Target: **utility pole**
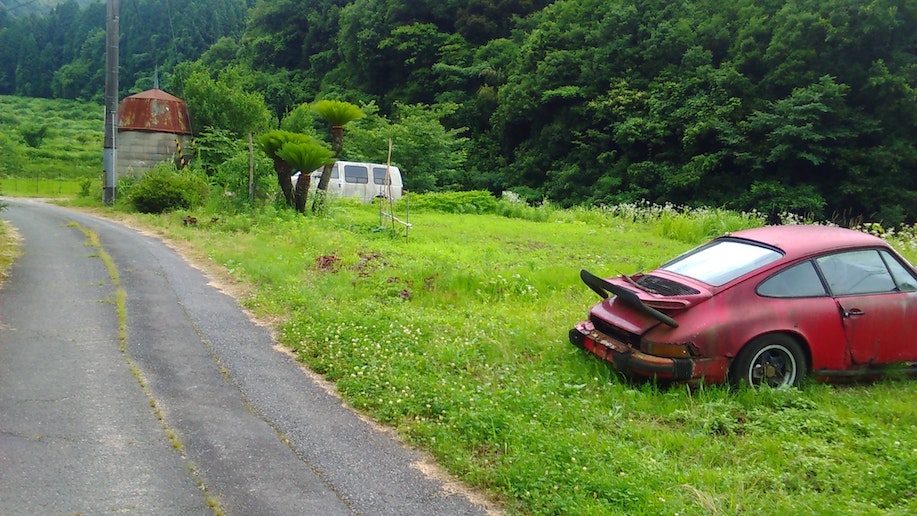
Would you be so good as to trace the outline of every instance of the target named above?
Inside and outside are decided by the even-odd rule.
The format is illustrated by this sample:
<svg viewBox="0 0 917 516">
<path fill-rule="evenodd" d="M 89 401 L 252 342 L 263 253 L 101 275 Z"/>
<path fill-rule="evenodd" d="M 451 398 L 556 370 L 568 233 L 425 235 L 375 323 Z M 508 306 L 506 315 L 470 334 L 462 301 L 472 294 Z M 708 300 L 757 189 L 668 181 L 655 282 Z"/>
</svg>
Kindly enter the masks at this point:
<svg viewBox="0 0 917 516">
<path fill-rule="evenodd" d="M 103 203 L 110 205 L 114 203 L 117 178 L 117 174 L 115 169 L 117 148 L 116 141 L 118 125 L 119 56 L 119 22 L 120 0 L 106 0 L 106 73 L 105 96 L 105 127 L 103 157 L 104 180 L 103 193 Z"/>
</svg>

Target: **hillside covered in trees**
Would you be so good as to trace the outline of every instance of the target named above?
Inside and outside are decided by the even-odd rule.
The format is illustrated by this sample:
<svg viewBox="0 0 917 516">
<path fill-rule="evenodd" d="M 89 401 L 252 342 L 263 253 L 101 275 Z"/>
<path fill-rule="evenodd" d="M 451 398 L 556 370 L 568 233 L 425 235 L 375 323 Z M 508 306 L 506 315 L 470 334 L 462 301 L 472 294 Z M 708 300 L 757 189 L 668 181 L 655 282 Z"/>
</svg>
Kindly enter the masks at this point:
<svg viewBox="0 0 917 516">
<path fill-rule="evenodd" d="M 8 17 L 12 18 L 25 17 L 35 14 L 46 14 L 63 2 L 60 0 L 0 0 L 0 17 Z M 98 2 L 98 0 L 75 0 L 78 5 L 83 6 Z"/>
<path fill-rule="evenodd" d="M 889 224 L 916 220 L 917 201 L 917 0 L 736 0 L 732 2 L 641 0 L 311 0 L 202 0 L 178 5 L 154 0 L 122 0 L 121 84 L 124 94 L 151 88 L 154 69 L 159 69 L 163 88 L 182 97 L 206 96 L 217 107 L 221 96 L 261 104 L 274 123 L 254 116 L 231 128 L 219 115 L 232 109 L 214 107 L 193 113 L 197 130 L 210 126 L 234 134 L 262 130 L 292 116 L 300 104 L 330 97 L 364 106 L 370 113 L 402 120 L 433 117 L 446 129 L 438 137 L 453 139 L 448 173 L 433 170 L 413 186 L 420 190 L 485 188 L 497 193 L 509 189 L 533 201 L 546 198 L 563 205 L 617 203 L 642 199 L 688 205 L 710 205 L 767 212 L 792 211 L 823 217 L 865 217 Z M 104 87 L 104 2 L 83 7 L 71 0 L 43 16 L 11 17 L 0 9 L 0 94 L 100 100 Z"/>
</svg>

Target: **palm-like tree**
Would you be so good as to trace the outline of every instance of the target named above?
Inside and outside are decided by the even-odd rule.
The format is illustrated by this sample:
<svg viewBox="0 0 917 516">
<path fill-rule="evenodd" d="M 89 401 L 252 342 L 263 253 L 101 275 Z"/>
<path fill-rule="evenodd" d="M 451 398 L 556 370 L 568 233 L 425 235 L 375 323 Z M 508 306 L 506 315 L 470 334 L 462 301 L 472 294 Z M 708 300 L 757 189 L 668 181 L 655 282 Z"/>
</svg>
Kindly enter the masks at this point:
<svg viewBox="0 0 917 516">
<path fill-rule="evenodd" d="M 274 168 L 277 175 L 278 182 L 287 204 L 291 206 L 295 206 L 292 180 L 292 174 L 293 166 L 280 157 L 278 153 L 286 143 L 307 143 L 312 142 L 312 138 L 302 134 L 279 130 L 272 130 L 257 136 L 257 141 L 261 149 L 272 159 Z M 305 172 L 310 171 L 315 169 L 300 169 Z"/>
<path fill-rule="evenodd" d="M 290 166 L 301 171 L 293 193 L 295 209 L 300 213 L 304 212 L 306 201 L 311 180 L 311 171 L 315 170 L 326 165 L 334 162 L 332 150 L 314 141 L 308 142 L 287 142 L 277 151 L 277 155 Z"/>
<path fill-rule="evenodd" d="M 343 148 L 343 126 L 352 121 L 365 117 L 359 107 L 348 102 L 335 100 L 319 100 L 313 106 L 313 111 L 330 124 L 332 143 L 332 148 L 335 158 L 339 157 Z M 326 191 L 330 179 L 332 167 L 330 163 L 324 167 L 317 189 Z"/>
</svg>

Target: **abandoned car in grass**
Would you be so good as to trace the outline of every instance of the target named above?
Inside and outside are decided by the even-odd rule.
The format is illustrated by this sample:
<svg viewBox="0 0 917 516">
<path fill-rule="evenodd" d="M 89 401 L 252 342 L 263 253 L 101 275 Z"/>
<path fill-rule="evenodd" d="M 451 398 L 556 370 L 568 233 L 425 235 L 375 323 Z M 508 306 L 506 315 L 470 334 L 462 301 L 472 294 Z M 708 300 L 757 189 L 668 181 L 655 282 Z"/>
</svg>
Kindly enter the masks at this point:
<svg viewBox="0 0 917 516">
<path fill-rule="evenodd" d="M 625 375 L 688 383 L 730 383 L 734 385 L 798 386 L 809 374 L 820 380 L 874 377 L 890 371 L 917 373 L 917 271 L 881 238 L 858 231 L 828 226 L 796 225 L 749 229 L 722 236 L 681 255 L 649 273 L 603 279 L 583 270 L 580 278 L 604 299 L 590 309 L 588 319 L 577 324 L 569 333 L 570 342 L 604 359 Z"/>
</svg>

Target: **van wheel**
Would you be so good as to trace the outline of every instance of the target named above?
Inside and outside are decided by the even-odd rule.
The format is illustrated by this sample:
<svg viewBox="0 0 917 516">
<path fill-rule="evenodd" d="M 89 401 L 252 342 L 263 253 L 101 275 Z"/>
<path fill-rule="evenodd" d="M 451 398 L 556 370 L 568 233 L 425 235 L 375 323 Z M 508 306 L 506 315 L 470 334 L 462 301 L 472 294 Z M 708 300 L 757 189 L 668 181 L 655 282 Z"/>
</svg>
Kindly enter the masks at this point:
<svg viewBox="0 0 917 516">
<path fill-rule="evenodd" d="M 730 367 L 730 383 L 737 388 L 743 383 L 756 388 L 762 385 L 766 385 L 773 388 L 788 387 L 798 387 L 805 376 L 807 367 L 804 354 L 798 342 L 790 336 L 783 334 L 774 334 L 759 337 L 753 340 L 742 349 Z"/>
</svg>

